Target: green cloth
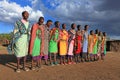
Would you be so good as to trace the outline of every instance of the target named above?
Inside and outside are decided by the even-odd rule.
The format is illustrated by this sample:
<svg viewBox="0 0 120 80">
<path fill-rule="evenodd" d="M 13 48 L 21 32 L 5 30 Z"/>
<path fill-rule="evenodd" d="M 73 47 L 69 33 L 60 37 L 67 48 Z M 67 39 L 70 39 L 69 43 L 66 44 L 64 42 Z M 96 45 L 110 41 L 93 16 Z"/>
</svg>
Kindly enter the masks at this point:
<svg viewBox="0 0 120 80">
<path fill-rule="evenodd" d="M 22 34 L 19 39 L 18 39 L 14 45 L 14 52 L 17 58 L 18 57 L 23 57 L 27 55 L 28 53 L 28 35 L 26 34 Z M 28 29 L 29 23 L 28 21 L 25 25 L 24 23 L 26 29 Z"/>
<path fill-rule="evenodd" d="M 98 52 L 98 35 L 96 33 L 97 40 L 93 48 L 93 54 L 97 54 Z"/>
<path fill-rule="evenodd" d="M 96 41 L 96 43 L 93 48 L 93 54 L 97 54 L 98 50 L 98 41 Z"/>
<path fill-rule="evenodd" d="M 35 37 L 33 48 L 32 52 L 32 56 L 39 56 L 40 54 L 41 41 L 41 40 L 38 36 L 40 32 L 40 30 L 37 30 L 36 35 L 36 39 Z"/>
<path fill-rule="evenodd" d="M 58 51 L 58 46 L 56 41 L 54 40 L 57 40 L 59 35 L 59 31 L 57 29 L 54 34 L 53 34 L 49 44 L 49 52 L 52 53 L 57 53 Z"/>
<path fill-rule="evenodd" d="M 106 45 L 104 45 L 104 53 L 106 56 Z"/>
</svg>

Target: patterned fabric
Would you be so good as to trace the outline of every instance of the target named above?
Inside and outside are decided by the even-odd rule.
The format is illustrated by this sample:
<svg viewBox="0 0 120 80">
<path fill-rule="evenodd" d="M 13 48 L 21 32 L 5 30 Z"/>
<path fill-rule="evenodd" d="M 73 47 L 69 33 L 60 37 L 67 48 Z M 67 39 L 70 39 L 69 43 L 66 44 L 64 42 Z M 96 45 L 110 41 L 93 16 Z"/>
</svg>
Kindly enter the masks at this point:
<svg viewBox="0 0 120 80">
<path fill-rule="evenodd" d="M 49 35 L 50 31 L 49 29 L 46 24 L 44 27 L 44 52 L 43 50 L 44 55 L 48 55 L 48 49 L 49 43 L 49 39 L 50 33 Z"/>
<path fill-rule="evenodd" d="M 22 37 L 24 36 L 22 35 L 26 35 L 27 41 L 28 42 L 29 42 L 30 36 L 30 31 L 31 27 L 29 23 L 27 25 L 22 22 L 22 20 L 17 20 L 19 21 L 16 21 L 14 28 L 13 34 L 12 38 L 13 37 L 11 41 L 10 40 L 10 45 L 9 43 L 7 50 L 8 48 L 8 52 L 9 54 L 14 53 L 14 50 L 15 44 L 18 40 L 19 39 Z"/>
<path fill-rule="evenodd" d="M 98 35 L 96 33 L 94 36 L 94 45 L 93 50 L 93 54 L 97 54 L 98 52 Z"/>
<path fill-rule="evenodd" d="M 107 41 L 106 37 L 103 36 L 102 43 L 102 53 L 106 54 L 106 39 Z"/>
<path fill-rule="evenodd" d="M 102 36 L 98 36 L 98 56 L 100 56 L 102 52 L 101 53 L 102 47 Z"/>
<path fill-rule="evenodd" d="M 82 38 L 81 31 L 77 31 L 75 39 L 75 54 L 80 54 L 82 50 Z"/>
</svg>

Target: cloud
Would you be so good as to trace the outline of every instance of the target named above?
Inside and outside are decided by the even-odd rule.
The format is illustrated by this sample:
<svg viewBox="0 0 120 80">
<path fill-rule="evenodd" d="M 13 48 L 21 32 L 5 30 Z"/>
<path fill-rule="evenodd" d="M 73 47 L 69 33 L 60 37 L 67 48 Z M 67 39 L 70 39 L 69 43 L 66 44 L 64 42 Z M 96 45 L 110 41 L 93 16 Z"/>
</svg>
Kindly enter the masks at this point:
<svg viewBox="0 0 120 80">
<path fill-rule="evenodd" d="M 91 29 L 95 29 L 97 28 L 101 30 L 106 31 L 108 34 L 113 35 L 119 35 L 120 33 L 118 29 L 120 28 L 120 15 L 119 17 L 120 12 L 119 3 L 120 1 L 118 0 L 87 0 L 58 0 L 60 1 L 56 0 L 45 0 L 47 1 L 41 0 L 34 0 L 32 4 L 34 9 L 39 9 L 46 15 L 52 16 L 53 17 L 57 20 L 61 20 L 59 21 L 69 24 L 69 27 L 72 22 L 83 25 L 87 24 L 91 26 Z M 40 4 L 42 5 L 39 5 Z"/>
<path fill-rule="evenodd" d="M 42 12 L 40 10 L 36 10 L 32 9 L 33 8 L 29 6 L 25 6 L 23 7 L 18 4 L 14 2 L 10 2 L 7 0 L 2 0 L 4 1 L 0 1 L 0 21 L 4 22 L 11 23 L 15 22 L 16 19 L 21 18 L 21 13 L 25 10 L 29 12 L 30 14 L 30 18 L 28 18 L 32 21 L 36 21 L 36 18 L 37 20 L 40 16 L 44 16 Z"/>
<path fill-rule="evenodd" d="M 14 2 L 10 2 L 5 0 L 4 1 L 0 1 L 0 21 L 13 22 L 16 18 L 20 17 L 22 11 L 24 10 L 28 10 L 30 13 L 30 20 L 35 21 L 37 20 L 39 16 L 44 16 L 46 15 L 51 17 L 55 19 L 55 20 L 59 20 L 62 23 L 66 23 L 69 27 L 71 23 L 81 24 L 83 27 L 86 24 L 90 25 L 90 29 L 95 29 L 97 28 L 101 30 L 106 32 L 111 35 L 120 35 L 119 29 L 120 27 L 120 15 L 119 17 L 120 11 L 119 5 L 120 1 L 118 0 L 83 0 L 27 0 L 32 3 L 30 4 L 33 6 L 25 6 L 23 7 L 18 4 Z"/>
</svg>

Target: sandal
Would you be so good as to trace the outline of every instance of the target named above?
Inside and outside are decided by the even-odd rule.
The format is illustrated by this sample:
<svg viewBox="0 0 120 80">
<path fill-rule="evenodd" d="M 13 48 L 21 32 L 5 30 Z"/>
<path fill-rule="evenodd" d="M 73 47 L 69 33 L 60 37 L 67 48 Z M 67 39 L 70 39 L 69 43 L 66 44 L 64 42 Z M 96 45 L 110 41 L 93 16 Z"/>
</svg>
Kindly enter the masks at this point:
<svg viewBox="0 0 120 80">
<path fill-rule="evenodd" d="M 19 73 L 20 73 L 20 69 L 17 69 L 16 72 Z"/>
</svg>

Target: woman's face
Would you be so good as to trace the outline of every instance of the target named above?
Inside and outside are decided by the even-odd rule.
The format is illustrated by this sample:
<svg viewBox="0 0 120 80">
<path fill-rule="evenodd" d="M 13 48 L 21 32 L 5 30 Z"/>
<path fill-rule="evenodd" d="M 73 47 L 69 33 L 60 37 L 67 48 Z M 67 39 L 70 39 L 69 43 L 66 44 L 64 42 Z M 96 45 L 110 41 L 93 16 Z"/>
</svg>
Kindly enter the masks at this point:
<svg viewBox="0 0 120 80">
<path fill-rule="evenodd" d="M 27 20 L 29 16 L 29 13 L 27 11 L 23 14 L 23 18 Z"/>
<path fill-rule="evenodd" d="M 39 22 L 39 24 L 43 24 L 44 23 L 44 19 L 40 19 Z"/>
<path fill-rule="evenodd" d="M 77 28 L 76 27 L 76 24 L 73 24 L 73 29 Z"/>
</svg>

